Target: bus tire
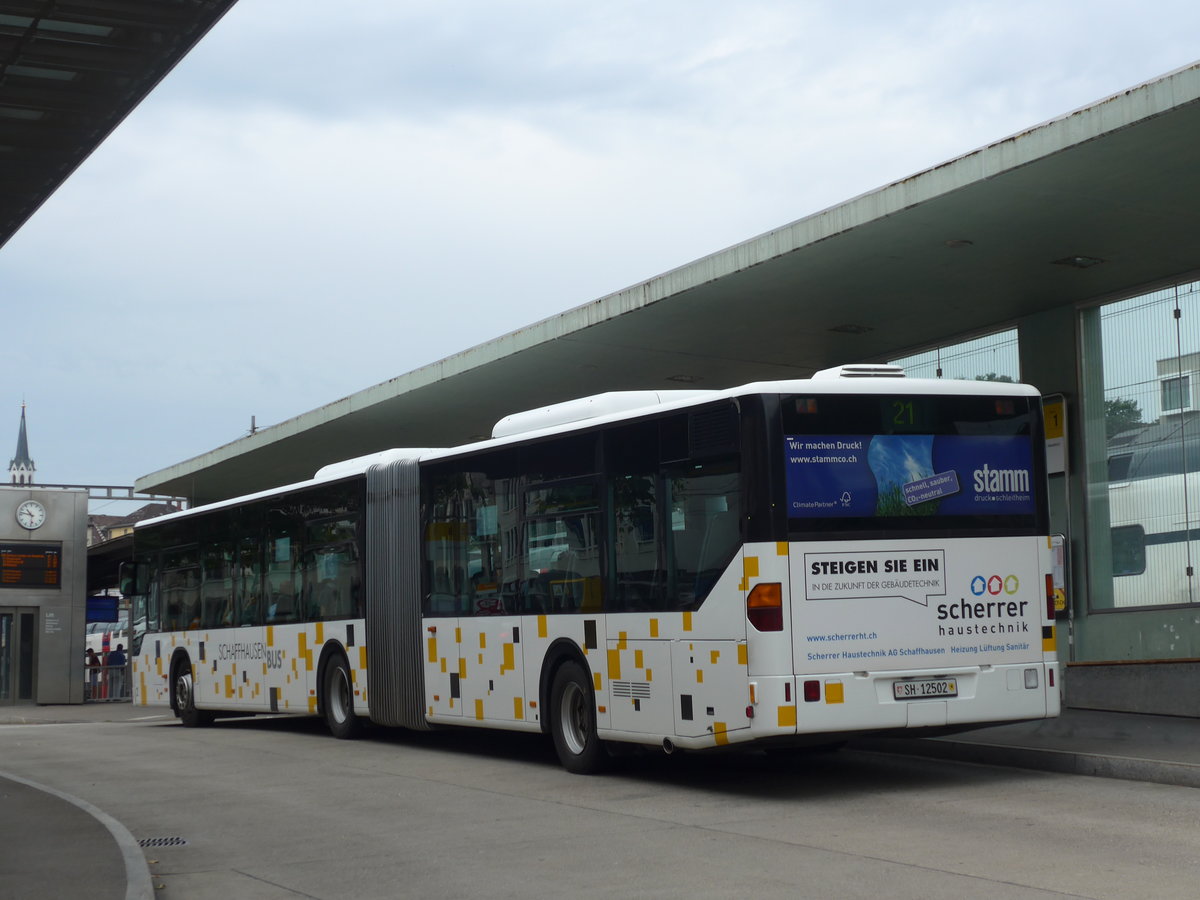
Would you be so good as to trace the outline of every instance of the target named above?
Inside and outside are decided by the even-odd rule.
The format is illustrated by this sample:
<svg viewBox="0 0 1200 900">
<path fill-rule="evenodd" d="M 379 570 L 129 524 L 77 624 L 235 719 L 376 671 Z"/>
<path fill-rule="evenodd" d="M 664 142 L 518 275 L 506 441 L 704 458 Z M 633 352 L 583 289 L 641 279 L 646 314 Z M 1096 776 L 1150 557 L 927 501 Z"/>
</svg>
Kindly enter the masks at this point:
<svg viewBox="0 0 1200 900">
<path fill-rule="evenodd" d="M 567 660 L 555 672 L 551 689 L 550 728 L 556 752 L 563 767 L 574 774 L 594 774 L 606 768 L 610 760 L 607 750 L 597 735 L 596 709 L 592 685 L 583 666 L 573 660 Z"/>
<path fill-rule="evenodd" d="M 326 723 L 333 736 L 340 739 L 353 739 L 359 737 L 362 731 L 362 721 L 354 712 L 352 680 L 348 664 L 344 656 L 338 653 L 330 659 L 325 669 L 322 681 L 322 707 Z"/>
<path fill-rule="evenodd" d="M 175 666 L 172 681 L 172 699 L 176 714 L 185 727 L 200 727 L 210 725 L 214 719 L 212 713 L 196 709 L 195 694 L 190 662 L 185 656 Z"/>
</svg>

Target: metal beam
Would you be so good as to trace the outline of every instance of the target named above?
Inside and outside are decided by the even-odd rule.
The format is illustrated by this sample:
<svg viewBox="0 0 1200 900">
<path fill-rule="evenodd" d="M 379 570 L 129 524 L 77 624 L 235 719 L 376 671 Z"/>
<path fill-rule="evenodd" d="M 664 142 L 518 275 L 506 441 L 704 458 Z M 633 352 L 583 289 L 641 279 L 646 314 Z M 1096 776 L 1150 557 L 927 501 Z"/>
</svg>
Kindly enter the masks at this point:
<svg viewBox="0 0 1200 900">
<path fill-rule="evenodd" d="M 21 487 L 82 490 L 88 490 L 90 500 L 123 499 L 141 501 L 170 503 L 183 509 L 187 502 L 187 498 L 181 496 L 140 491 L 135 486 L 105 486 L 70 484 L 48 484 L 39 483 L 28 485 Z"/>
</svg>

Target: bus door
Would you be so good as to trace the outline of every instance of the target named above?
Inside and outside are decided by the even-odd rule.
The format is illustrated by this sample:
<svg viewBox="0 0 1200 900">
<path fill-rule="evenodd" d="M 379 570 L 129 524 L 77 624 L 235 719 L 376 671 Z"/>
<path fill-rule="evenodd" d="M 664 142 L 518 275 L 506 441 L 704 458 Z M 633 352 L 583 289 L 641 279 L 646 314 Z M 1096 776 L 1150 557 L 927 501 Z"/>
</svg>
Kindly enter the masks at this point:
<svg viewBox="0 0 1200 900">
<path fill-rule="evenodd" d="M 423 660 L 427 712 L 435 716 L 460 716 L 466 719 L 512 721 L 523 712 L 524 704 L 513 701 L 523 697 L 520 644 L 520 617 L 516 611 L 516 585 L 504 585 L 496 558 L 495 525 L 483 527 L 489 532 L 486 539 L 459 533 L 445 524 L 430 528 L 437 541 L 429 541 L 429 585 L 424 622 L 425 655 Z M 492 520 L 484 514 L 479 520 Z"/>
<path fill-rule="evenodd" d="M 490 616 L 484 615 L 460 620 L 461 642 L 458 647 L 458 680 L 461 697 L 459 714 L 468 719 L 510 722 L 525 720 L 524 674 L 522 646 L 521 618 L 510 613 Z"/>
<path fill-rule="evenodd" d="M 749 709 L 757 702 L 748 679 L 754 629 L 747 623 L 746 598 L 752 580 L 765 571 L 774 574 L 774 569 L 763 567 L 751 552 L 737 552 L 718 577 L 699 612 L 684 617 L 684 635 L 671 642 L 672 687 L 675 698 L 675 733 L 681 737 L 704 737 L 710 734 L 718 745 L 726 742 L 727 732 L 750 727 Z M 781 615 L 781 583 L 776 581 L 772 596 L 776 598 L 773 622 Z M 704 639 L 716 634 L 730 636 L 725 640 Z M 786 560 L 784 556 L 782 570 L 786 575 Z M 776 544 L 770 544 L 771 553 L 775 552 Z M 706 567 L 698 566 L 697 571 L 703 573 Z"/>
<path fill-rule="evenodd" d="M 448 715 L 461 716 L 463 708 L 461 685 L 464 672 L 464 664 L 461 653 L 463 631 L 460 618 L 425 618 L 424 623 L 425 653 L 423 665 L 427 708 L 430 714 L 442 716 Z"/>
</svg>

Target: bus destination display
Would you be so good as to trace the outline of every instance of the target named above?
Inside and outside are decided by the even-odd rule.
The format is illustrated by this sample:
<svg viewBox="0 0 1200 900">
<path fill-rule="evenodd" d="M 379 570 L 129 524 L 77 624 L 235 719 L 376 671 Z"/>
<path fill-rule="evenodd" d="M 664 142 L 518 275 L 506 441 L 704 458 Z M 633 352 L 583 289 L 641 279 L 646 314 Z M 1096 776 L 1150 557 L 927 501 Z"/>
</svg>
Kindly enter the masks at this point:
<svg viewBox="0 0 1200 900">
<path fill-rule="evenodd" d="M 60 587 L 61 569 L 61 547 L 57 545 L 20 543 L 16 544 L 0 544 L 0 588 L 31 588 Z"/>
</svg>

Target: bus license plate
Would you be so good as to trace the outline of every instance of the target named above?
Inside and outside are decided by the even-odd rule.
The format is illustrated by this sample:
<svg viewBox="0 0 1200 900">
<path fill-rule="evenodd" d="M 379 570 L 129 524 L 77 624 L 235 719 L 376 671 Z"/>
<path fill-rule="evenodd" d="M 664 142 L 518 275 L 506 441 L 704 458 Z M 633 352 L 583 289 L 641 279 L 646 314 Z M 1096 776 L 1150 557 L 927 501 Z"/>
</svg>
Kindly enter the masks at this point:
<svg viewBox="0 0 1200 900">
<path fill-rule="evenodd" d="M 894 699 L 901 700 L 947 697 L 957 697 L 957 680 L 952 679 L 935 679 L 898 681 L 894 682 Z"/>
</svg>

